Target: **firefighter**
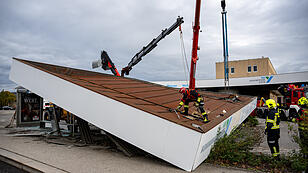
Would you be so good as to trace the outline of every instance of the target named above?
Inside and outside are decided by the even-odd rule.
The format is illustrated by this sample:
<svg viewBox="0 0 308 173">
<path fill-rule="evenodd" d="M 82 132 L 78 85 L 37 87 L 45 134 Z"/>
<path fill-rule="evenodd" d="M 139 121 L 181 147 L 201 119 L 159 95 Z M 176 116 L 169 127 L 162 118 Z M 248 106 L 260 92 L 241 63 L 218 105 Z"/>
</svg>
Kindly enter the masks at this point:
<svg viewBox="0 0 308 173">
<path fill-rule="evenodd" d="M 278 117 L 279 119 L 281 114 L 282 114 L 281 108 L 279 104 L 280 103 L 277 103 L 277 107 L 276 110 L 278 113 Z"/>
<path fill-rule="evenodd" d="M 305 149 L 304 148 L 305 154 L 305 158 L 307 158 L 308 157 L 307 153 L 308 145 L 308 102 L 306 98 L 304 97 L 303 97 L 298 100 L 298 105 L 300 106 L 300 110 L 298 112 L 297 117 L 293 118 L 292 121 L 298 123 L 298 128 L 300 140 L 302 144 Z"/>
<path fill-rule="evenodd" d="M 269 110 L 266 116 L 266 120 L 265 133 L 267 136 L 267 142 L 273 157 L 275 158 L 279 158 L 280 155 L 279 150 L 279 146 L 280 130 L 279 125 L 280 121 L 279 114 L 275 109 L 276 105 L 275 101 L 273 99 L 269 99 L 266 101 L 266 105 L 267 105 Z"/>
<path fill-rule="evenodd" d="M 298 101 L 298 105 L 302 108 L 308 108 L 308 101 L 305 97 L 301 97 Z"/>
<path fill-rule="evenodd" d="M 187 89 L 184 87 L 182 87 L 179 91 L 183 96 L 179 105 L 176 109 L 176 110 L 180 110 L 180 109 L 184 104 L 184 110 L 183 114 L 186 115 L 188 115 L 189 103 L 191 102 L 195 102 L 195 106 L 198 107 L 204 120 L 204 122 L 209 122 L 207 114 L 204 109 L 203 107 L 204 105 L 204 101 L 202 95 L 201 95 L 194 89 Z"/>
</svg>

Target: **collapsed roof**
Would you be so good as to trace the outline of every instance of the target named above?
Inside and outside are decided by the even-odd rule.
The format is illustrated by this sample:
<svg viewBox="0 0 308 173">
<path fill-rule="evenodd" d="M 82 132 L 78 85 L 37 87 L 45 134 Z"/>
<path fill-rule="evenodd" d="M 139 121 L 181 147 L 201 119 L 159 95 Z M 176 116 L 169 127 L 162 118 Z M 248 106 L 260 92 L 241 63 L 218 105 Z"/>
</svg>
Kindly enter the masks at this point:
<svg viewBox="0 0 308 173">
<path fill-rule="evenodd" d="M 205 97 L 205 108 L 211 121 L 205 124 L 201 121 L 197 119 L 192 120 L 184 117 L 180 113 L 170 112 L 169 109 L 174 109 L 179 103 L 181 96 L 177 89 L 171 88 L 148 82 L 130 78 L 116 76 L 71 68 L 36 62 L 14 58 L 11 70 L 10 79 L 20 85 L 45 98 L 93 124 L 130 143 L 179 167 L 186 170 L 190 171 L 194 169 L 206 158 L 209 153 L 210 147 L 215 141 L 218 131 L 218 126 L 222 127 L 225 133 L 229 133 L 233 127 L 238 126 L 249 114 L 254 109 L 256 100 L 252 97 L 244 96 L 239 96 L 236 102 L 225 99 L 230 95 L 208 92 L 199 92 Z M 191 104 L 190 115 L 195 110 Z M 182 151 L 187 148 L 187 144 L 190 148 L 189 151 Z"/>
</svg>

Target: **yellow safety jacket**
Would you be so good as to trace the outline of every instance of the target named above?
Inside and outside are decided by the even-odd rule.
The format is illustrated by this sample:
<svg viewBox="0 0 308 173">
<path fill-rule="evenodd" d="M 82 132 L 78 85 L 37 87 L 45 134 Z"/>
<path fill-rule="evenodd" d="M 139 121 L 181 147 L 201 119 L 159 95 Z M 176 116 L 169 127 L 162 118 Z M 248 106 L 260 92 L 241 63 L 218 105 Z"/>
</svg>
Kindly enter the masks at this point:
<svg viewBox="0 0 308 173">
<path fill-rule="evenodd" d="M 274 109 L 270 109 L 266 118 L 266 125 L 265 129 L 268 130 L 279 129 L 280 127 L 279 128 L 280 118 L 279 113 Z"/>
</svg>

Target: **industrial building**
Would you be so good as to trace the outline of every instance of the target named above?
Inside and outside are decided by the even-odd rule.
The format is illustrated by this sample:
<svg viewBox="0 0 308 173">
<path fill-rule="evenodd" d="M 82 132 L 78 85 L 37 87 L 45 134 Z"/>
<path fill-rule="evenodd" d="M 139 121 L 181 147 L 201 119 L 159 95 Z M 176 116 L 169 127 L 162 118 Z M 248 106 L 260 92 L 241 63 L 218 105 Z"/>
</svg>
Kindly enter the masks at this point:
<svg viewBox="0 0 308 173">
<path fill-rule="evenodd" d="M 286 73 L 280 74 L 250 77 L 234 78 L 230 78 L 229 85 L 227 91 L 224 83 L 224 79 L 200 80 L 196 80 L 196 88 L 207 91 L 222 92 L 230 92 L 238 94 L 257 96 L 267 98 L 275 98 L 280 95 L 277 90 L 280 85 L 291 84 L 299 85 L 299 86 L 303 84 L 306 85 L 308 84 L 308 71 L 303 72 Z M 156 81 L 155 83 L 171 87 L 176 87 L 176 88 L 188 86 L 186 81 Z"/>
<path fill-rule="evenodd" d="M 229 78 L 253 77 L 258 76 L 265 76 L 276 75 L 277 73 L 269 58 L 270 57 L 263 57 L 261 58 L 251 59 L 228 61 L 229 71 Z M 223 79 L 224 77 L 224 62 L 216 62 L 216 79 Z"/>
</svg>

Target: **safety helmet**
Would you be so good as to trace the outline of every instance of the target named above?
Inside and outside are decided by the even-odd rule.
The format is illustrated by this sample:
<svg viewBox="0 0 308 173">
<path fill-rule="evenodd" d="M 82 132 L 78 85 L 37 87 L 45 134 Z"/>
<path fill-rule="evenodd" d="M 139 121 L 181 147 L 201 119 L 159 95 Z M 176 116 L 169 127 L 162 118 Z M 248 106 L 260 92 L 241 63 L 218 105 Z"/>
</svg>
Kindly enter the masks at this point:
<svg viewBox="0 0 308 173">
<path fill-rule="evenodd" d="M 272 109 L 276 107 L 276 104 L 274 100 L 273 99 L 270 99 L 266 100 L 266 104 L 270 110 L 271 109 Z"/>
<path fill-rule="evenodd" d="M 183 88 L 180 88 L 179 93 L 183 93 L 182 94 L 186 92 L 186 88 L 185 87 L 181 87 Z"/>
<path fill-rule="evenodd" d="M 308 104 L 308 100 L 304 97 L 301 97 L 298 101 L 298 105 L 303 106 L 303 105 L 307 105 Z"/>
</svg>

